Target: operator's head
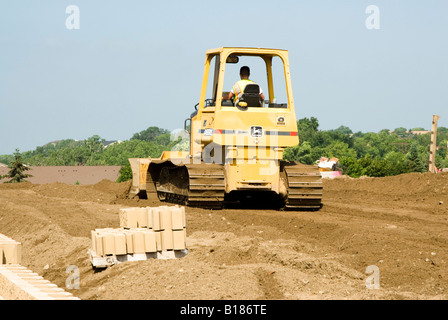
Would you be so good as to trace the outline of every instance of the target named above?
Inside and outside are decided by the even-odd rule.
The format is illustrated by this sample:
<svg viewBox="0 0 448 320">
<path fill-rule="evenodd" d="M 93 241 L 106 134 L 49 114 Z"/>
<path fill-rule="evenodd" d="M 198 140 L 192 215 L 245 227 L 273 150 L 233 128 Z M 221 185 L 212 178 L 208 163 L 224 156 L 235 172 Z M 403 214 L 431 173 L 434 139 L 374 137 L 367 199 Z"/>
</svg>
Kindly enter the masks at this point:
<svg viewBox="0 0 448 320">
<path fill-rule="evenodd" d="M 250 75 L 250 68 L 248 66 L 244 66 L 240 68 L 240 77 L 243 79 L 248 79 Z"/>
</svg>

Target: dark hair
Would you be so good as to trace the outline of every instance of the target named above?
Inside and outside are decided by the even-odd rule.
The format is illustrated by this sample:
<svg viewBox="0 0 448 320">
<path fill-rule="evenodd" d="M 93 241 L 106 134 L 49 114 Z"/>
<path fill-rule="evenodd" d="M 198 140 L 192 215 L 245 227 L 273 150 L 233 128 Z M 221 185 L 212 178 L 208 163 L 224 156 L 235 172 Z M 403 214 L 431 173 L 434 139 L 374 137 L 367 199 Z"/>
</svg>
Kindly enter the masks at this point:
<svg viewBox="0 0 448 320">
<path fill-rule="evenodd" d="M 243 76 L 249 76 L 250 74 L 250 70 L 248 66 L 244 66 L 240 68 L 240 75 Z"/>
</svg>

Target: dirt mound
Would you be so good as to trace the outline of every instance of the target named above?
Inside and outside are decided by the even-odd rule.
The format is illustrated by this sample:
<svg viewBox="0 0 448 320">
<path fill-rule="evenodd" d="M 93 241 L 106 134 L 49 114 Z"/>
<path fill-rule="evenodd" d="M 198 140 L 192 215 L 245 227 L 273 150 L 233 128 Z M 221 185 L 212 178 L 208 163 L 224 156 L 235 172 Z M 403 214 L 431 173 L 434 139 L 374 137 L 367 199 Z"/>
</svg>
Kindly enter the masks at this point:
<svg viewBox="0 0 448 320">
<path fill-rule="evenodd" d="M 397 196 L 401 195 L 406 196 L 413 196 L 429 194 L 447 195 L 448 189 L 448 173 L 430 174 L 432 173 L 411 173 L 396 176 L 377 178 L 364 177 L 357 179 L 337 178 L 333 180 L 325 180 L 326 186 L 330 188 L 341 189 L 348 191 L 362 191 L 371 194 L 379 195 L 388 194 Z"/>
<path fill-rule="evenodd" d="M 187 207 L 187 244 L 189 252 L 185 257 L 175 260 L 154 260 L 120 263 L 101 272 L 93 271 L 86 252 L 90 247 L 90 231 L 96 228 L 119 227 L 118 213 L 120 208 L 131 206 L 157 206 L 162 204 L 155 197 L 145 200 L 125 199 L 131 182 L 120 183 L 104 180 L 92 185 L 77 185 L 58 183 L 38 184 L 0 184 L 0 232 L 23 243 L 23 265 L 65 289 L 67 266 L 76 265 L 80 270 L 81 288 L 68 291 L 83 299 L 448 299 L 448 237 L 446 226 L 448 221 L 447 174 L 430 174 L 424 173 L 382 178 L 340 178 L 324 181 L 324 207 L 319 212 L 304 212 L 245 209 L 207 210 Z M 380 290 L 372 290 L 365 287 L 369 275 L 365 269 L 373 264 L 379 269 Z"/>
<path fill-rule="evenodd" d="M 86 187 L 86 188 L 90 187 L 103 193 L 112 194 L 116 196 L 114 197 L 121 199 L 125 199 L 127 196 L 129 192 L 131 185 L 131 181 L 121 182 L 123 183 L 117 183 L 110 180 L 104 179 L 98 183 L 91 186 Z"/>
<path fill-rule="evenodd" d="M 111 202 L 117 199 L 125 199 L 129 190 L 131 182 L 116 183 L 105 179 L 94 185 L 71 185 L 58 182 L 38 185 L 31 185 L 29 188 L 41 195 L 46 196 L 71 199 L 79 201 Z"/>
</svg>

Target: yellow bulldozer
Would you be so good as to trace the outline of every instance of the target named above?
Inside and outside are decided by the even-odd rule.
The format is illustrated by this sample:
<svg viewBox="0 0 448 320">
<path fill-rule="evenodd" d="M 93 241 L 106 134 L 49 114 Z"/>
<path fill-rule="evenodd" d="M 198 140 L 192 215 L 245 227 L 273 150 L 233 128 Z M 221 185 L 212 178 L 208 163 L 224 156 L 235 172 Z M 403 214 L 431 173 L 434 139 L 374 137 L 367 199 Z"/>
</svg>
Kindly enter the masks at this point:
<svg viewBox="0 0 448 320">
<path fill-rule="evenodd" d="M 229 204 L 245 203 L 249 199 L 256 202 L 267 199 L 278 209 L 309 210 L 319 210 L 322 206 L 322 177 L 317 166 L 282 160 L 285 148 L 298 145 L 299 141 L 289 66 L 288 50 L 259 48 L 223 47 L 206 51 L 202 85 L 199 102 L 190 117 L 185 120 L 184 128 L 189 134 L 189 151 L 166 151 L 158 158 L 129 158 L 133 175 L 132 185 L 128 197 L 146 198 L 152 194 L 157 195 L 161 201 L 197 207 L 219 209 Z M 239 77 L 238 67 L 244 63 L 260 74 L 250 74 L 256 79 L 231 99 L 228 91 Z M 260 95 L 267 87 L 266 99 L 262 99 L 266 94 Z M 226 68 L 231 75 L 226 78 Z M 277 102 L 278 97 L 282 98 L 284 102 Z"/>
</svg>

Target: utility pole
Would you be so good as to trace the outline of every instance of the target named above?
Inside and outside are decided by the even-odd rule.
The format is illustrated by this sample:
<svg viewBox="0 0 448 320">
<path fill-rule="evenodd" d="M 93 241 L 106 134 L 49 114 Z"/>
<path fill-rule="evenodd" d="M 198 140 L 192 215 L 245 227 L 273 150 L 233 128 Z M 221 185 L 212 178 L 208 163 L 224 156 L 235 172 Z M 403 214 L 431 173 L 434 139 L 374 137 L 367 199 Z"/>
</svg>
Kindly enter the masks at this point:
<svg viewBox="0 0 448 320">
<path fill-rule="evenodd" d="M 432 173 L 436 173 L 435 158 L 436 148 L 437 128 L 437 122 L 440 117 L 437 115 L 433 115 L 432 127 L 431 134 L 431 143 L 430 147 L 429 164 L 428 171 Z"/>
</svg>

